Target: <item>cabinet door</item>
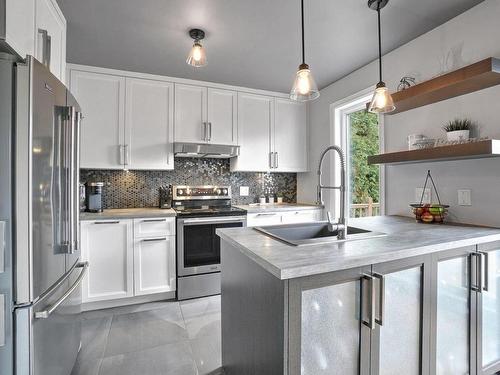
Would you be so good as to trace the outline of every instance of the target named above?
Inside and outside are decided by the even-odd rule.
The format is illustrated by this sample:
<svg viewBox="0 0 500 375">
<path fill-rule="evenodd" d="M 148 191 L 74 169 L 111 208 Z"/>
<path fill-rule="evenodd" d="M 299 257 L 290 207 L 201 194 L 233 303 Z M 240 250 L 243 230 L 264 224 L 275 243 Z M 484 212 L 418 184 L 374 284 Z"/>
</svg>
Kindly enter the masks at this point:
<svg viewBox="0 0 500 375">
<path fill-rule="evenodd" d="M 371 374 L 380 375 L 395 375 L 399 374 L 412 375 L 428 374 L 430 304 L 428 303 L 430 295 L 430 275 L 431 261 L 430 257 L 417 257 L 394 262 L 372 265 L 372 275 L 376 281 L 377 291 L 375 314 L 375 328 L 372 332 L 371 347 Z"/>
<path fill-rule="evenodd" d="M 73 94 L 81 106 L 84 118 L 82 122 L 81 133 L 81 168 L 112 169 L 120 169 L 124 167 L 124 115 L 125 93 L 125 78 L 119 76 L 103 74 L 77 70 L 71 70 L 70 85 Z"/>
<path fill-rule="evenodd" d="M 35 39 L 34 41 L 35 31 L 34 17 L 35 11 L 35 0 L 5 0 L 5 42 L 23 58 L 27 55 L 34 55 Z"/>
<path fill-rule="evenodd" d="M 209 142 L 216 144 L 223 144 L 232 145 L 237 144 L 237 92 L 228 90 L 216 89 L 208 88 L 208 101 L 207 105 L 208 111 L 208 120 L 209 132 L 208 136 Z"/>
<path fill-rule="evenodd" d="M 189 85 L 175 84 L 175 142 L 194 142 L 192 143 L 206 142 L 208 138 L 206 122 L 207 116 L 207 88 L 198 86 Z"/>
<path fill-rule="evenodd" d="M 361 322 L 366 316 L 365 310 L 370 306 L 365 302 L 373 291 L 368 282 L 364 281 L 363 275 L 370 272 L 370 267 L 326 274 L 321 276 L 309 277 L 290 280 L 289 289 L 289 345 L 288 362 L 290 375 L 365 375 L 369 374 L 370 336 L 370 328 Z"/>
<path fill-rule="evenodd" d="M 231 158 L 231 169 L 234 171 L 248 171 L 265 172 L 270 170 L 271 155 L 270 134 L 274 116 L 274 98 L 265 96 L 242 93 L 238 93 L 238 140 L 240 147 L 240 155 L 236 158 Z"/>
<path fill-rule="evenodd" d="M 160 236 L 158 237 L 136 238 L 134 242 L 134 287 L 135 295 L 142 295 L 165 292 L 175 291 L 176 281 L 175 241 L 175 236 Z"/>
<path fill-rule="evenodd" d="M 476 297 L 471 287 L 471 254 L 475 252 L 475 247 L 467 247 L 433 255 L 434 263 L 433 277 L 432 322 L 431 353 L 431 374 L 444 375 L 469 374 L 475 374 L 476 325 L 474 321 L 476 301 Z"/>
<path fill-rule="evenodd" d="M 89 302 L 109 300 L 133 296 L 133 247 L 132 220 L 126 220 L 116 221 L 110 220 L 92 222 L 88 221 L 82 222 L 81 227 L 82 258 L 90 263 L 88 274 L 83 283 L 83 302 Z"/>
<path fill-rule="evenodd" d="M 282 213 L 282 224 L 301 223 L 318 221 L 321 219 L 320 210 L 299 210 L 297 211 L 287 211 Z"/>
<path fill-rule="evenodd" d="M 308 163 L 307 146 L 308 142 L 307 125 L 306 106 L 304 103 L 300 103 L 285 99 L 276 98 L 275 118 L 272 136 L 273 138 L 273 148 L 276 155 L 276 164 L 273 171 L 284 172 L 303 172 L 308 170 Z"/>
<path fill-rule="evenodd" d="M 477 294 L 478 298 L 477 322 L 478 332 L 478 341 L 477 345 L 478 349 L 478 375 L 493 375 L 500 372 L 500 242 L 496 242 L 491 244 L 481 245 L 478 247 L 481 257 L 481 261 L 480 265 L 482 269 L 482 277 Z"/>
<path fill-rule="evenodd" d="M 39 61 L 43 61 L 44 46 L 43 37 L 40 31 L 45 30 L 50 38 L 50 71 L 63 82 L 65 82 L 66 58 L 66 21 L 55 0 L 36 0 L 35 13 L 36 16 L 35 29 L 36 36 L 35 41 L 35 56 Z"/>
<path fill-rule="evenodd" d="M 247 215 L 247 227 L 264 226 L 273 225 L 277 225 L 282 223 L 282 215 L 278 212 L 267 212 L 263 213 L 255 213 Z"/>
<path fill-rule="evenodd" d="M 162 170 L 174 169 L 173 150 L 173 83 L 142 79 L 126 78 L 126 87 L 125 143 L 126 147 L 125 163 L 129 169 Z"/>
</svg>

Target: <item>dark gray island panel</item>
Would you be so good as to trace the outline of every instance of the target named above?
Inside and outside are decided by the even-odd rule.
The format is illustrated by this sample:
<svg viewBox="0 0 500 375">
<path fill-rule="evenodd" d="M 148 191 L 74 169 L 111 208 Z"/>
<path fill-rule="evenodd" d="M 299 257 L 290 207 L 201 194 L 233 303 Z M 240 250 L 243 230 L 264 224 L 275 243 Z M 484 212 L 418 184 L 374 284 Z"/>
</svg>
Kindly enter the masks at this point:
<svg viewBox="0 0 500 375">
<path fill-rule="evenodd" d="M 287 342 L 288 333 L 287 324 L 287 309 L 288 281 L 281 281 L 225 241 L 221 241 L 221 262 L 222 266 L 221 283 L 222 347 L 222 361 L 226 375 L 276 375 L 286 374 Z"/>
</svg>

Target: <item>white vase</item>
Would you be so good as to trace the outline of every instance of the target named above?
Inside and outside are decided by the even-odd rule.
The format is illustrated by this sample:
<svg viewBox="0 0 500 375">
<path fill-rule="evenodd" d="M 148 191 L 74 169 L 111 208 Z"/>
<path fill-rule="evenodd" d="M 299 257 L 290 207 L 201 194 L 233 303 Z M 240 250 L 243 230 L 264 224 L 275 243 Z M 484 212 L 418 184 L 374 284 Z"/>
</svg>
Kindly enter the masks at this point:
<svg viewBox="0 0 500 375">
<path fill-rule="evenodd" d="M 470 130 L 459 130 L 457 131 L 447 132 L 447 140 L 450 141 L 460 141 L 469 139 L 470 135 Z"/>
</svg>

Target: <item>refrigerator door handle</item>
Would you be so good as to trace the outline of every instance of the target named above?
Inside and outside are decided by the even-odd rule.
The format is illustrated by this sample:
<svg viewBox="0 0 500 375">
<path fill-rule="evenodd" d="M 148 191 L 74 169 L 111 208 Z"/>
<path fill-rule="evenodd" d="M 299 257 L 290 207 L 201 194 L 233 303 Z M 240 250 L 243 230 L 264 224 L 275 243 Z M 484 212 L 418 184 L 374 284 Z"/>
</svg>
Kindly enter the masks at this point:
<svg viewBox="0 0 500 375">
<path fill-rule="evenodd" d="M 88 272 L 89 264 L 88 262 L 81 262 L 76 265 L 76 268 L 82 268 L 82 270 L 76 281 L 74 283 L 55 303 L 45 310 L 41 311 L 35 313 L 35 319 L 45 319 L 49 318 L 52 313 L 69 297 L 80 284 Z"/>
<path fill-rule="evenodd" d="M 80 141 L 80 137 L 81 113 L 74 110 L 71 111 L 72 115 L 72 124 L 73 134 L 72 138 L 73 142 L 72 155 L 71 187 L 72 199 L 72 221 L 71 225 L 72 243 L 71 254 L 79 250 L 79 245 L 80 241 L 79 234 L 79 209 L 80 211 L 78 190 L 79 188 L 79 175 L 80 153 L 79 147 Z"/>
</svg>

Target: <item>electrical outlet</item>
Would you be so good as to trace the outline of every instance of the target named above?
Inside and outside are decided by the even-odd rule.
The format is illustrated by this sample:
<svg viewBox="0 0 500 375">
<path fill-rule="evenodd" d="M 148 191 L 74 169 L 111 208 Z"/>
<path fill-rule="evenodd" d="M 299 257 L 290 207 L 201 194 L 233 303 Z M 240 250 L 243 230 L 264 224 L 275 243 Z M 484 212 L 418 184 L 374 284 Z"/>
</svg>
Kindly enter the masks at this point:
<svg viewBox="0 0 500 375">
<path fill-rule="evenodd" d="M 463 206 L 472 206 L 471 197 L 471 190 L 465 189 L 463 190 L 458 190 L 458 205 Z"/>
<path fill-rule="evenodd" d="M 244 196 L 249 196 L 249 187 L 247 186 L 240 186 L 240 193 L 239 195 L 243 197 Z"/>
<path fill-rule="evenodd" d="M 424 193 L 423 196 L 423 200 L 422 198 L 423 188 L 416 188 L 415 191 L 415 201 L 416 203 L 420 203 L 421 199 L 423 204 L 430 204 L 432 199 L 431 190 L 430 188 L 426 188 Z"/>
</svg>

